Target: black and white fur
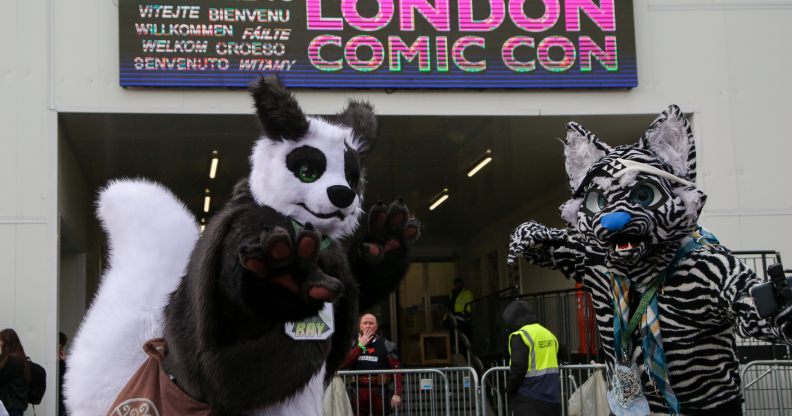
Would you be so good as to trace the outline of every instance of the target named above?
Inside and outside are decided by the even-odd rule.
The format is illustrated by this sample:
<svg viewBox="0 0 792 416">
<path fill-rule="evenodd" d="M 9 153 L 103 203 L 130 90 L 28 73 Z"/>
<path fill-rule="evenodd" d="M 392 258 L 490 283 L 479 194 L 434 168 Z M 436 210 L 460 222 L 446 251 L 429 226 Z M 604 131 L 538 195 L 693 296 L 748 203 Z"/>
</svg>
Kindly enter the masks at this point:
<svg viewBox="0 0 792 416">
<path fill-rule="evenodd" d="M 164 335 L 168 350 L 162 366 L 188 395 L 211 406 L 216 415 L 320 415 L 324 379 L 335 371 L 351 343 L 358 309 L 369 307 L 395 289 L 408 268 L 408 244 L 418 237 L 418 226 L 401 202 L 374 205 L 366 216 L 361 208 L 364 183 L 361 161 L 376 134 L 376 118 L 369 104 L 352 101 L 339 116 L 329 120 L 305 116 L 294 98 L 276 78 L 264 78 L 251 88 L 263 132 L 252 151 L 250 177 L 238 183 L 228 204 L 212 218 L 200 239 L 183 238 L 181 234 L 195 236 L 195 222 L 174 196 L 160 186 L 140 181 L 121 181 L 110 185 L 100 196 L 99 213 L 109 235 L 111 249 L 110 268 L 76 338 L 69 359 L 70 366 L 66 384 L 67 405 L 74 416 L 104 414 L 128 378 L 145 359 L 141 349 L 144 339 Z M 335 333 L 326 341 L 295 341 L 285 334 L 284 323 L 316 315 L 326 302 L 333 303 Z M 361 217 L 366 217 L 366 231 L 343 246 L 339 240 L 354 233 Z M 168 279 L 166 283 L 148 281 L 148 271 Z M 136 299 L 131 305 L 122 302 L 110 292 Z M 131 318 L 119 322 L 113 319 L 118 309 Z M 144 307 L 152 311 L 144 320 L 134 318 Z M 169 264 L 165 274 L 154 260 Z M 167 214 L 180 220 L 160 221 Z M 125 228 L 122 241 L 117 228 Z M 140 235 L 152 236 L 139 243 Z M 101 373 L 108 367 L 112 376 Z"/>
<path fill-rule="evenodd" d="M 590 288 L 603 347 L 610 366 L 614 363 L 613 298 L 608 273 L 613 272 L 628 277 L 638 295 L 668 266 L 682 240 L 694 231 L 706 197 L 698 188 L 660 176 L 634 171 L 618 177 L 608 174 L 608 165 L 619 159 L 637 161 L 672 174 L 685 181 L 695 182 L 696 165 L 694 140 L 688 121 L 678 107 L 672 106 L 658 117 L 635 145 L 611 148 L 577 123 L 569 123 L 565 147 L 566 167 L 574 197 L 561 206 L 562 218 L 572 226 L 566 229 L 551 228 L 532 221 L 522 224 L 513 231 L 509 251 L 509 262 L 513 263 L 521 256 L 531 263 L 560 271 Z M 684 414 L 704 413 L 721 405 L 739 403 L 741 396 L 734 330 L 743 335 L 770 341 L 792 342 L 792 308 L 788 308 L 772 323 L 759 318 L 748 290 L 761 280 L 722 245 L 704 245 L 687 255 L 659 291 L 660 326 L 671 385 Z M 650 385 L 645 371 L 641 371 L 644 387 L 653 412 L 667 412 L 663 400 Z M 619 230 L 603 226 L 602 218 L 617 211 L 630 214 L 630 220 Z M 633 335 L 632 360 L 644 370 L 640 335 L 637 330 Z M 635 294 L 630 297 L 636 301 L 640 296 Z"/>
</svg>

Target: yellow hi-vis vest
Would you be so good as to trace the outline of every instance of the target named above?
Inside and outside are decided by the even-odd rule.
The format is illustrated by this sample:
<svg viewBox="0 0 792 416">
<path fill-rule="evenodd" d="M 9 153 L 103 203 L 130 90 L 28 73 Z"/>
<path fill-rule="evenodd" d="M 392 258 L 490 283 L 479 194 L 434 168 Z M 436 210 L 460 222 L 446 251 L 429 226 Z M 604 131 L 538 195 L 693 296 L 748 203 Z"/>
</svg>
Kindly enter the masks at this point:
<svg viewBox="0 0 792 416">
<path fill-rule="evenodd" d="M 470 304 L 473 300 L 473 295 L 471 291 L 467 288 L 463 288 L 457 296 L 455 300 L 453 310 L 454 314 L 460 315 L 465 313 L 470 314 L 471 312 L 471 306 Z"/>
<path fill-rule="evenodd" d="M 511 337 L 515 335 L 519 335 L 529 351 L 528 358 L 529 360 L 527 368 L 526 377 L 534 377 L 559 372 L 557 358 L 559 347 L 557 339 L 551 331 L 538 324 L 530 324 L 524 326 L 518 330 L 509 335 L 509 353 L 511 357 Z"/>
</svg>

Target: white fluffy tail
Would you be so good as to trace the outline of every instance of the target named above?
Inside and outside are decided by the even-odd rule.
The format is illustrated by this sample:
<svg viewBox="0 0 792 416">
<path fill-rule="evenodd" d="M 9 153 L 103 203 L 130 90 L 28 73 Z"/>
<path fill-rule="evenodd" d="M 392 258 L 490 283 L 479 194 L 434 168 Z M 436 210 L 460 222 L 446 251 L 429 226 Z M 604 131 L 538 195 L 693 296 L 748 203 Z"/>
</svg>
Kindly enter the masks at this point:
<svg viewBox="0 0 792 416">
<path fill-rule="evenodd" d="M 118 180 L 110 183 L 101 193 L 98 204 L 98 216 L 108 236 L 109 248 L 109 261 L 96 296 L 81 325 L 70 350 L 64 390 L 67 407 L 71 416 L 94 416 L 106 414 L 119 392 L 146 358 L 142 348 L 145 340 L 163 336 L 163 309 L 185 272 L 191 251 L 198 237 L 198 228 L 191 213 L 170 191 L 158 184 L 143 180 Z"/>
</svg>

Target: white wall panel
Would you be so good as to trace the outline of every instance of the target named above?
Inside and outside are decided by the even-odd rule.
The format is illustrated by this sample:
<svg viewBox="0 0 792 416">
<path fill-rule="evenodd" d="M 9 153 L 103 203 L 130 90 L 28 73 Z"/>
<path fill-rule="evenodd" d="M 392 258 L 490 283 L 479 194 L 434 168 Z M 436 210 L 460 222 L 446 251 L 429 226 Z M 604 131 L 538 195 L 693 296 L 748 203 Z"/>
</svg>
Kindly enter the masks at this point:
<svg viewBox="0 0 792 416">
<path fill-rule="evenodd" d="M 0 124 L 3 130 L 0 138 L 0 250 L 0 324 L 14 328 L 19 334 L 27 353 L 36 361 L 45 366 L 48 374 L 48 390 L 42 405 L 37 407 L 37 414 L 54 414 L 55 367 L 57 299 L 57 205 L 57 161 L 56 114 L 50 107 L 50 57 L 49 41 L 51 33 L 48 0 L 18 0 L 4 3 L 0 17 L 6 48 L 0 61 Z"/>
<path fill-rule="evenodd" d="M 741 250 L 745 249 L 740 236 L 740 219 L 736 216 L 724 216 L 703 214 L 700 218 L 699 224 L 714 234 L 722 244 L 733 250 Z M 751 247 L 754 249 L 758 249 L 758 247 Z M 768 246 L 763 249 L 769 249 Z"/>
<path fill-rule="evenodd" d="M 742 216 L 740 219 L 740 233 L 743 247 L 746 249 L 776 249 L 781 251 L 782 258 L 785 262 L 785 268 L 792 268 L 792 236 L 792 215 L 757 215 L 755 216 Z"/>
<path fill-rule="evenodd" d="M 14 326 L 16 314 L 16 296 L 15 298 L 16 274 L 16 225 L 8 223 L 0 223 L 0 287 L 3 287 L 0 291 L 0 330 L 6 328 Z"/>
<path fill-rule="evenodd" d="M 44 415 L 54 414 L 54 403 L 56 379 L 57 335 L 56 317 L 57 313 L 57 290 L 54 267 L 57 262 L 57 252 L 54 244 L 46 243 L 52 239 L 52 227 L 46 224 L 23 224 L 17 226 L 16 241 L 16 268 L 14 297 L 16 298 L 14 328 L 18 333 L 28 355 L 32 360 L 46 367 L 47 373 L 47 389 L 45 398 L 41 405 L 37 406 L 36 413 Z"/>
<path fill-rule="evenodd" d="M 792 139 L 786 127 L 792 107 L 790 100 L 792 84 L 789 80 L 790 50 L 786 41 L 792 37 L 792 28 L 788 23 L 792 17 L 792 8 L 769 13 L 765 11 L 731 11 L 726 14 L 727 25 L 735 30 L 725 33 L 724 43 L 728 45 L 730 53 L 723 67 L 730 74 L 729 89 L 731 112 L 723 115 L 722 122 L 731 126 L 737 156 L 733 161 L 738 176 L 740 208 L 751 210 L 762 209 L 785 209 L 792 216 L 792 192 L 785 192 L 778 179 L 791 177 L 788 165 Z"/>
<path fill-rule="evenodd" d="M 17 157 L 16 152 L 19 130 L 19 125 L 16 112 L 13 106 L 13 101 L 5 98 L 0 98 L 0 125 L 4 129 L 0 137 L 0 146 L 3 150 L 0 154 L 0 190 L 9 190 L 15 187 L 17 175 Z M 0 59 L 0 91 L 15 91 L 16 58 L 13 51 L 6 51 L 7 58 Z M 12 28 L 16 26 L 17 12 L 17 2 L 2 5 L 4 12 L 0 14 L 0 27 L 7 28 Z M 14 216 L 15 212 L 16 201 L 10 197 L 1 197 L 0 202 L 0 218 Z M 19 33 L 15 30 L 6 30 L 4 34 L 5 40 L 10 45 L 18 45 Z"/>
<path fill-rule="evenodd" d="M 55 166 L 48 163 L 49 153 L 56 149 L 48 146 L 47 123 L 46 115 L 48 106 L 48 74 L 49 64 L 47 44 L 48 36 L 47 5 L 46 1 L 20 1 L 14 27 L 18 30 L 19 42 L 12 46 L 12 53 L 3 55 L 12 57 L 15 65 L 14 86 L 9 90 L 15 92 L 7 108 L 13 117 L 12 124 L 15 128 L 5 131 L 12 131 L 17 142 L 15 152 L 12 156 L 16 161 L 16 186 L 13 200 L 16 205 L 14 215 L 28 217 L 45 217 L 48 209 L 49 190 L 48 182 L 56 176 Z M 37 27 L 33 31 L 31 25 Z"/>
</svg>

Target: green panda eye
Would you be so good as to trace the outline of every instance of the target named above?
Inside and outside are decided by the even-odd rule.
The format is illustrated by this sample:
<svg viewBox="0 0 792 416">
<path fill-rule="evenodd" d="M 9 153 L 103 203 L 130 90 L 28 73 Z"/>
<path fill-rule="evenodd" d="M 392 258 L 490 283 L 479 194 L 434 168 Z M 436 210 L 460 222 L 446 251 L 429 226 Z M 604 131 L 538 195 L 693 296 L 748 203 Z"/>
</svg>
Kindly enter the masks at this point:
<svg viewBox="0 0 792 416">
<path fill-rule="evenodd" d="M 298 171 L 298 176 L 299 180 L 305 183 L 311 183 L 319 179 L 320 175 L 319 169 L 318 168 L 309 163 L 304 163 L 299 166 Z"/>
</svg>

